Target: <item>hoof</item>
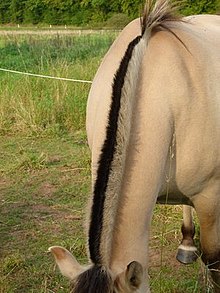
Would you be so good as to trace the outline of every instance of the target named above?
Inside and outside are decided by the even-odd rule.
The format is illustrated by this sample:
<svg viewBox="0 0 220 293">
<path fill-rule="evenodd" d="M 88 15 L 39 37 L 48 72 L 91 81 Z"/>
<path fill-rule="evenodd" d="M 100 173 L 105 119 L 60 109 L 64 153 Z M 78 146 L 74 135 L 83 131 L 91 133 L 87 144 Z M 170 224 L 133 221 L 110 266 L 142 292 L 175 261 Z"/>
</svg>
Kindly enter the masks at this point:
<svg viewBox="0 0 220 293">
<path fill-rule="evenodd" d="M 192 246 L 190 247 L 180 245 L 178 249 L 178 250 L 176 258 L 180 263 L 185 264 L 190 264 L 196 261 L 198 257 L 197 250 L 197 248 Z"/>
</svg>

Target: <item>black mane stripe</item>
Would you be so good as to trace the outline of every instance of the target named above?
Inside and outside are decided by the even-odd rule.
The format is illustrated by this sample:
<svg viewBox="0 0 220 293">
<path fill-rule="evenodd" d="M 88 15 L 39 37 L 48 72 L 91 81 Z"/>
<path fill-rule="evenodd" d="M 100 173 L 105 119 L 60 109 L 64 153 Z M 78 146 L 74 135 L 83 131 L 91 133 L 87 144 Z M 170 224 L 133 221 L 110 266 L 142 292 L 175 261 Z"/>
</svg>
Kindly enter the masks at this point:
<svg viewBox="0 0 220 293">
<path fill-rule="evenodd" d="M 120 109 L 121 101 L 121 97 L 122 89 L 124 85 L 125 78 L 130 60 L 134 49 L 141 39 L 141 36 L 137 36 L 128 46 L 123 58 L 117 71 L 115 75 L 114 80 L 112 87 L 112 99 L 109 113 L 107 129 L 106 130 L 106 137 L 102 148 L 98 165 L 96 181 L 94 185 L 94 192 L 92 209 L 90 222 L 89 235 L 89 243 L 90 257 L 93 263 L 98 264 L 102 264 L 102 255 L 100 249 L 101 238 L 102 232 L 104 207 L 108 182 L 109 175 L 111 170 L 111 165 L 113 160 L 116 147 L 116 143 L 118 124 L 118 118 Z"/>
</svg>

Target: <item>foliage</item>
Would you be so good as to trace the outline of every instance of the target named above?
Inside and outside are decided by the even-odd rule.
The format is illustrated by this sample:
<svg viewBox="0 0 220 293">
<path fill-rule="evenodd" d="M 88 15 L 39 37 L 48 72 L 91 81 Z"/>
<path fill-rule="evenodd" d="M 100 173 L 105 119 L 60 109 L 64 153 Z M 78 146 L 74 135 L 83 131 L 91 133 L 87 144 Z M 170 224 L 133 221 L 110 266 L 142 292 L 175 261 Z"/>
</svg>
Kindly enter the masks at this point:
<svg viewBox="0 0 220 293">
<path fill-rule="evenodd" d="M 219 0 L 188 0 L 184 6 L 183 10 L 182 8 L 182 13 L 185 15 L 201 14 L 208 13 L 215 13 L 219 10 L 220 6 Z"/>
<path fill-rule="evenodd" d="M 69 24 L 70 25 L 84 25 L 98 23 L 104 23 L 115 14 L 122 14 L 132 19 L 139 16 L 143 8 L 144 0 L 81 0 L 80 1 L 76 0 L 1 0 L 0 5 L 0 23 L 13 23 L 22 24 L 29 23 L 34 24 L 43 23 L 59 25 Z M 182 10 L 183 15 L 205 13 L 214 13 L 220 10 L 219 0 L 184 0 L 185 5 Z"/>
<path fill-rule="evenodd" d="M 130 21 L 129 17 L 124 14 L 120 13 L 116 14 L 114 14 L 105 22 L 105 26 L 106 28 L 114 26 L 113 27 L 121 28 L 119 27 L 125 27 Z"/>
</svg>

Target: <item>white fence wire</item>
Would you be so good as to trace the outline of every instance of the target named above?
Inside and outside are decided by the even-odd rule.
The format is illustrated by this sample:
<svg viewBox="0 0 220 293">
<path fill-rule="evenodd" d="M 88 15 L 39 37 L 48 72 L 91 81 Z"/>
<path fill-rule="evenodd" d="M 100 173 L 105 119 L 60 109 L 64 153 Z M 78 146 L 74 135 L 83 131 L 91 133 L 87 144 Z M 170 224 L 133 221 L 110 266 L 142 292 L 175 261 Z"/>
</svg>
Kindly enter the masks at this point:
<svg viewBox="0 0 220 293">
<path fill-rule="evenodd" d="M 91 81 L 85 80 L 81 80 L 68 78 L 58 77 L 45 75 L 37 74 L 32 73 L 24 72 L 13 70 L 2 68 L 0 68 L 0 71 L 11 73 L 19 74 L 24 75 L 36 77 L 43 78 L 59 80 L 75 82 L 82 83 L 86 83 L 90 84 L 93 82 Z"/>
</svg>

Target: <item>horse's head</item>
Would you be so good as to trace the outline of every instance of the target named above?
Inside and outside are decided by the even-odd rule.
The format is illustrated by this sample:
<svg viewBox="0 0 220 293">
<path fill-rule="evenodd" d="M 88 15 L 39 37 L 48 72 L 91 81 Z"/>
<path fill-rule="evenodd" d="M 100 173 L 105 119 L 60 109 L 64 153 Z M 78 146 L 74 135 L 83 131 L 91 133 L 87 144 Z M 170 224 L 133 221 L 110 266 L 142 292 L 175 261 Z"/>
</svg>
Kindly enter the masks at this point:
<svg viewBox="0 0 220 293">
<path fill-rule="evenodd" d="M 115 275 L 108 269 L 102 265 L 91 265 L 86 267 L 80 265 L 74 257 L 69 251 L 62 247 L 57 246 L 49 247 L 49 250 L 53 255 L 58 266 L 62 274 L 70 279 L 72 283 L 72 293 L 94 293 L 92 292 L 101 293 L 129 293 L 136 292 L 140 286 L 143 280 L 143 269 L 141 264 L 135 261 L 128 264 L 124 271 L 117 275 Z"/>
</svg>

